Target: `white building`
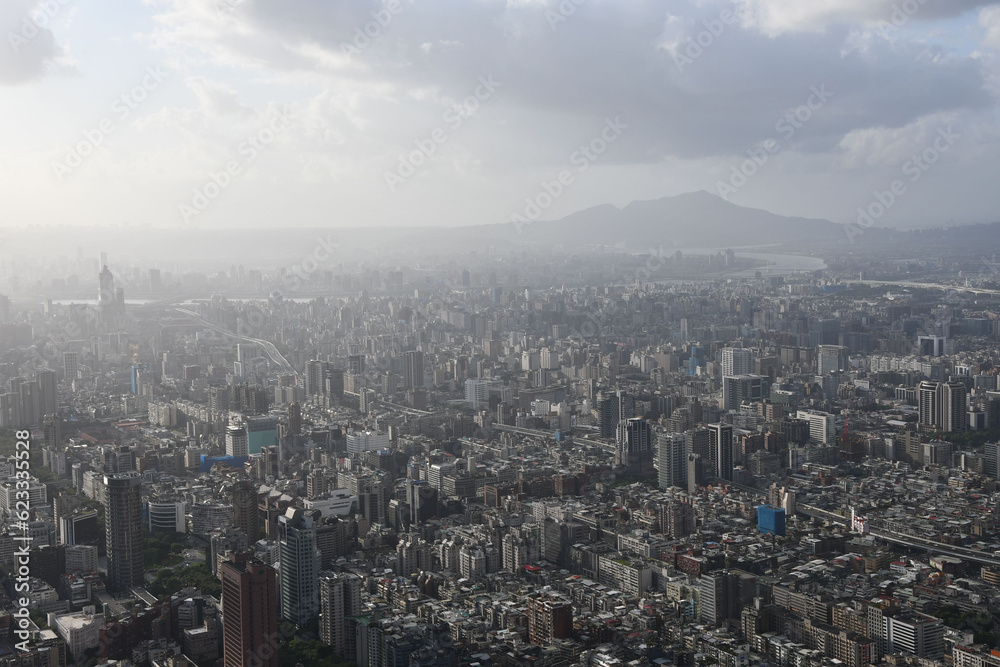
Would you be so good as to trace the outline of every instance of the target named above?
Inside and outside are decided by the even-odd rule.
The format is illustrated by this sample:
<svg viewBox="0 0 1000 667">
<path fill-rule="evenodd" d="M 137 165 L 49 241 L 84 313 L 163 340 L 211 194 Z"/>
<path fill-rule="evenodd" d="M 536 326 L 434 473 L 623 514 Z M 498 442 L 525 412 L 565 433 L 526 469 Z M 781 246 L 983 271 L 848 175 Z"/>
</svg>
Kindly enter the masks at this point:
<svg viewBox="0 0 1000 667">
<path fill-rule="evenodd" d="M 834 415 L 826 412 L 811 410 L 799 410 L 796 414 L 797 419 L 805 420 L 809 422 L 809 429 L 810 441 L 814 443 L 827 444 L 831 444 L 835 442 L 836 425 Z"/>
<path fill-rule="evenodd" d="M 185 503 L 179 499 L 170 501 L 149 501 L 148 506 L 148 524 L 150 532 L 161 531 L 182 533 L 186 532 Z"/>
<path fill-rule="evenodd" d="M 78 570 L 86 572 L 97 570 L 98 560 L 98 547 L 90 545 L 74 545 L 65 547 L 65 562 L 67 572 L 72 572 Z"/>
<path fill-rule="evenodd" d="M 60 615 L 48 614 L 48 624 L 66 643 L 70 653 L 75 657 L 80 657 L 87 649 L 96 648 L 99 644 L 99 632 L 104 623 L 104 615 L 95 613 L 95 606 L 86 606 L 81 612 Z"/>
<path fill-rule="evenodd" d="M 17 510 L 17 491 L 16 480 L 12 479 L 3 483 L 2 487 L 0 487 L 0 507 L 7 515 Z M 34 478 L 30 478 L 28 489 L 28 500 L 30 508 L 37 508 L 47 504 L 47 495 L 46 486 Z"/>
<path fill-rule="evenodd" d="M 371 431 L 352 432 L 346 435 L 347 453 L 360 453 L 368 451 L 375 451 L 389 449 L 391 443 L 391 439 L 389 433 L 383 434 Z"/>
<path fill-rule="evenodd" d="M 754 373 L 754 356 L 752 350 L 740 348 L 724 348 L 722 351 L 722 376 L 749 375 Z"/>
<path fill-rule="evenodd" d="M 352 508 L 357 509 L 358 505 L 358 496 L 351 494 L 350 489 L 335 489 L 330 494 L 331 497 L 311 500 L 307 499 L 303 501 L 304 507 L 309 510 L 317 509 L 320 510 L 322 517 L 326 518 L 330 516 L 344 516 L 350 513 Z"/>
</svg>

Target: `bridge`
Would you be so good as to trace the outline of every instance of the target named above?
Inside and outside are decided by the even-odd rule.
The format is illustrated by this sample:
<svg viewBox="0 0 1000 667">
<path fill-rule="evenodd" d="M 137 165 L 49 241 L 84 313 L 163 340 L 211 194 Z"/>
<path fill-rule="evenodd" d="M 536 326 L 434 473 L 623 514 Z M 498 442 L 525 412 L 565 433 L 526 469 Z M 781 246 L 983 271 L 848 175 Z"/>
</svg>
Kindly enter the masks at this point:
<svg viewBox="0 0 1000 667">
<path fill-rule="evenodd" d="M 1000 290 L 934 283 L 927 283 L 907 281 L 887 281 L 865 280 L 850 280 L 846 282 L 850 285 L 858 284 L 870 286 L 894 286 L 915 289 L 933 289 L 945 291 L 964 292 L 970 293 L 976 295 L 985 295 L 996 296 L 1000 295 Z"/>
</svg>

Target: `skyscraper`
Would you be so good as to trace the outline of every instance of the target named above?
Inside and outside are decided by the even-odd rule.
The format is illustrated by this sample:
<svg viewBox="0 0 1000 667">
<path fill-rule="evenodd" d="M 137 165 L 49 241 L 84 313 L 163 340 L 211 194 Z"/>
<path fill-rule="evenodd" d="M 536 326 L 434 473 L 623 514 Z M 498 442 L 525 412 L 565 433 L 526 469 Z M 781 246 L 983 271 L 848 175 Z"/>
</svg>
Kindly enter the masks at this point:
<svg viewBox="0 0 1000 667">
<path fill-rule="evenodd" d="M 722 353 L 722 376 L 748 375 L 754 373 L 754 356 L 752 350 L 740 348 L 723 348 Z"/>
<path fill-rule="evenodd" d="M 57 379 L 55 370 L 41 370 L 36 373 L 36 381 L 39 387 L 39 391 L 40 407 L 42 415 L 49 415 L 57 412 L 58 408 L 58 402 Z"/>
<path fill-rule="evenodd" d="M 967 388 L 963 383 L 955 381 L 946 382 L 922 381 L 917 388 L 918 412 L 918 422 L 921 427 L 946 432 L 965 430 L 967 423 Z"/>
<path fill-rule="evenodd" d="M 829 373 L 844 372 L 849 371 L 849 356 L 847 347 L 838 345 L 819 345 L 817 348 L 817 371 L 819 375 L 825 375 Z"/>
<path fill-rule="evenodd" d="M 127 591 L 130 587 L 143 585 L 144 561 L 142 526 L 141 477 L 139 472 L 129 472 L 108 474 L 104 475 L 105 493 L 105 507 L 106 539 L 108 563 L 108 588 L 114 592 Z"/>
<path fill-rule="evenodd" d="M 635 397 L 620 389 L 612 394 L 603 394 L 597 403 L 601 436 L 605 438 L 611 438 L 616 436 L 617 429 L 619 422 L 635 417 Z"/>
<path fill-rule="evenodd" d="M 44 444 L 46 448 L 55 449 L 62 449 L 62 420 L 58 414 L 46 414 L 43 419 L 43 430 Z"/>
<path fill-rule="evenodd" d="M 733 457 L 733 429 L 732 425 L 716 424 L 709 424 L 708 428 L 710 443 L 709 453 L 712 466 L 712 474 L 718 479 L 731 481 L 733 477 L 734 462 Z"/>
<path fill-rule="evenodd" d="M 663 432 L 658 435 L 658 484 L 660 488 L 665 489 L 672 487 L 687 488 L 687 440 L 684 434 Z"/>
<path fill-rule="evenodd" d="M 234 514 L 234 526 L 239 530 L 243 531 L 251 544 L 259 539 L 260 523 L 258 506 L 257 487 L 252 481 L 244 479 L 237 482 L 232 488 L 232 502 Z"/>
<path fill-rule="evenodd" d="M 943 432 L 952 432 L 965 430 L 967 425 L 967 388 L 963 383 L 956 381 L 952 381 L 939 384 L 938 389 L 938 404 L 940 413 L 938 429 Z"/>
<path fill-rule="evenodd" d="M 108 267 L 104 265 L 99 275 L 98 307 L 102 314 L 113 309 L 115 302 L 116 295 L 114 283 L 114 279 Z"/>
<path fill-rule="evenodd" d="M 248 444 L 247 433 L 244 424 L 231 423 L 227 428 L 225 437 L 226 453 L 227 456 L 241 458 L 248 456 Z"/>
<path fill-rule="evenodd" d="M 426 482 L 418 482 L 410 481 L 407 486 L 407 499 L 410 509 L 410 524 L 416 526 L 428 519 L 437 517 L 438 490 Z"/>
<path fill-rule="evenodd" d="M 917 387 L 918 413 L 918 422 L 921 427 L 934 427 L 938 425 L 939 412 L 938 405 L 937 383 L 930 381 L 921 381 Z"/>
<path fill-rule="evenodd" d="M 769 394 L 770 385 L 769 378 L 765 376 L 749 374 L 730 376 L 723 376 L 723 410 L 738 410 L 741 404 L 745 402 L 758 402 L 766 398 Z"/>
<path fill-rule="evenodd" d="M 66 382 L 70 383 L 77 379 L 79 371 L 79 353 L 71 351 L 67 351 L 63 353 L 63 363 L 64 377 Z"/>
<path fill-rule="evenodd" d="M 403 388 L 407 389 L 424 386 L 424 355 L 422 351 L 416 350 L 413 350 L 404 352 L 403 359 L 404 364 L 403 383 Z"/>
<path fill-rule="evenodd" d="M 354 661 L 356 657 L 356 642 L 354 632 L 348 632 L 349 628 L 347 618 L 361 613 L 361 579 L 354 573 L 338 573 L 324 572 L 319 579 L 320 594 L 320 638 L 322 642 L 332 647 L 335 655 L 347 661 Z"/>
<path fill-rule="evenodd" d="M 222 584 L 223 638 L 223 667 L 278 667 L 278 601 L 275 570 L 258 559 L 250 559 L 248 554 L 234 554 L 220 566 L 219 572 Z"/>
<path fill-rule="evenodd" d="M 278 527 L 281 569 L 281 618 L 298 626 L 305 626 L 319 613 L 318 585 L 319 567 L 319 553 L 316 539 L 317 519 L 318 513 L 296 508 L 288 508 L 285 514 L 278 517 Z"/>
<path fill-rule="evenodd" d="M 615 464 L 626 468 L 627 474 L 644 476 L 652 474 L 653 470 L 652 462 L 653 448 L 652 439 L 653 435 L 651 425 L 643 417 L 629 419 L 620 421 L 617 428 Z"/>
</svg>

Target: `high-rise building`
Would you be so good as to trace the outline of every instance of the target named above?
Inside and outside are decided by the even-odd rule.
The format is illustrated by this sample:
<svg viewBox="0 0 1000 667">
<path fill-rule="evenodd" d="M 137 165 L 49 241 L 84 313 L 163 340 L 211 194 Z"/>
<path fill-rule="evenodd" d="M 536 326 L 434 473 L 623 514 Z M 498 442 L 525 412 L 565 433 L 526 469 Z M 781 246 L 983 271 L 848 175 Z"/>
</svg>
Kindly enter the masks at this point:
<svg viewBox="0 0 1000 667">
<path fill-rule="evenodd" d="M 73 382 L 78 376 L 80 364 L 79 363 L 79 354 L 74 351 L 63 352 L 63 365 L 64 377 L 67 382 Z"/>
<path fill-rule="evenodd" d="M 344 391 L 344 369 L 336 368 L 332 362 L 320 360 L 310 360 L 306 367 L 306 396 L 342 396 Z"/>
<path fill-rule="evenodd" d="M 278 528 L 281 568 L 281 618 L 298 626 L 305 626 L 319 613 L 318 585 L 319 567 L 319 554 L 316 538 L 318 511 L 312 512 L 297 508 L 288 508 L 284 515 L 278 517 Z"/>
<path fill-rule="evenodd" d="M 42 417 L 39 387 L 37 381 L 28 381 L 21 379 L 17 386 L 20 397 L 20 414 L 23 425 L 37 426 L 40 422 Z M 14 383 L 13 378 L 11 384 L 13 391 Z"/>
<path fill-rule="evenodd" d="M 938 387 L 938 404 L 940 413 L 938 430 L 942 432 L 952 432 L 965 430 L 968 423 L 967 412 L 967 388 L 963 383 L 956 381 L 941 383 Z"/>
<path fill-rule="evenodd" d="M 917 386 L 918 422 L 921 427 L 944 432 L 964 431 L 968 423 L 967 412 L 968 408 L 967 401 L 968 390 L 963 383 L 956 381 L 945 382 L 923 381 Z"/>
<path fill-rule="evenodd" d="M 652 441 L 653 435 L 651 424 L 643 418 L 639 417 L 620 421 L 617 428 L 616 439 L 616 450 L 615 463 L 626 468 L 627 474 L 644 476 L 653 474 L 653 445 Z"/>
<path fill-rule="evenodd" d="M 249 455 L 255 455 L 260 454 L 263 448 L 276 445 L 278 440 L 278 424 L 276 418 L 267 416 L 248 416 L 245 423 L 247 446 L 247 451 Z"/>
<path fill-rule="evenodd" d="M 134 449 L 126 445 L 106 447 L 103 452 L 104 472 L 108 474 L 126 473 L 128 472 L 137 471 L 137 461 Z"/>
<path fill-rule="evenodd" d="M 850 370 L 849 365 L 849 354 L 847 346 L 833 345 L 819 345 L 817 348 L 817 374 L 824 375 L 831 373 L 846 372 Z"/>
<path fill-rule="evenodd" d="M 135 471 L 104 475 L 105 501 L 106 545 L 108 561 L 108 588 L 114 592 L 126 592 L 130 587 L 143 585 L 144 562 L 142 522 L 141 475 Z"/>
<path fill-rule="evenodd" d="M 833 444 L 836 439 L 836 424 L 834 414 L 816 410 L 798 410 L 796 413 L 796 419 L 803 420 L 808 422 L 809 434 L 809 441 L 818 444 Z"/>
<path fill-rule="evenodd" d="M 225 436 L 226 454 L 227 456 L 240 458 L 247 457 L 249 453 L 248 446 L 247 433 L 244 424 L 240 423 L 233 423 L 227 427 Z"/>
<path fill-rule="evenodd" d="M 942 657 L 945 649 L 944 638 L 944 626 L 941 619 L 912 611 L 906 611 L 892 616 L 884 616 L 882 641 L 886 654 L 909 653 L 919 658 L 938 659 Z"/>
<path fill-rule="evenodd" d="M 223 638 L 223 667 L 278 667 L 278 600 L 275 569 L 259 560 L 251 559 L 248 554 L 234 554 L 218 568 L 222 585 Z"/>
<path fill-rule="evenodd" d="M 736 410 L 745 402 L 749 403 L 762 401 L 769 396 L 770 381 L 767 376 L 748 374 L 730 376 L 723 376 L 723 411 Z"/>
<path fill-rule="evenodd" d="M 58 402 L 57 379 L 55 370 L 41 370 L 36 373 L 36 379 L 39 389 L 39 397 L 40 407 L 42 415 L 49 415 L 58 412 Z"/>
<path fill-rule="evenodd" d="M 300 435 L 302 426 L 301 406 L 297 402 L 293 402 L 288 407 L 288 434 L 292 436 L 296 436 Z"/>
<path fill-rule="evenodd" d="M 693 494 L 701 487 L 705 485 L 705 474 L 704 470 L 705 462 L 701 455 L 693 453 L 689 453 L 687 457 L 687 487 L 688 493 Z"/>
<path fill-rule="evenodd" d="M 544 646 L 552 645 L 556 639 L 572 637 L 573 627 L 573 610 L 571 602 L 567 599 L 548 594 L 536 593 L 527 597 L 528 607 L 528 631 L 529 641 L 534 644 Z"/>
<path fill-rule="evenodd" d="M 754 373 L 754 355 L 752 350 L 740 348 L 723 348 L 721 355 L 722 375 L 725 376 L 748 375 Z"/>
<path fill-rule="evenodd" d="M 108 267 L 104 265 L 99 275 L 98 309 L 103 313 L 113 310 L 116 300 L 116 293 L 114 283 L 114 279 Z"/>
<path fill-rule="evenodd" d="M 356 661 L 356 638 L 352 628 L 348 623 L 348 618 L 361 613 L 361 579 L 356 574 L 324 572 L 319 579 L 320 613 L 320 641 L 332 647 L 335 655 L 346 661 Z"/>
<path fill-rule="evenodd" d="M 717 424 L 709 424 L 708 428 L 710 443 L 709 455 L 712 466 L 712 474 L 718 479 L 731 481 L 733 477 L 734 462 L 733 453 L 733 425 Z"/>
<path fill-rule="evenodd" d="M 990 479 L 1000 479 L 1000 443 L 986 443 L 984 446 L 984 467 L 983 472 L 986 477 Z"/>
<path fill-rule="evenodd" d="M 721 571 L 700 575 L 701 621 L 711 625 L 719 625 L 738 618 L 742 609 L 740 593 L 740 578 L 738 574 L 727 571 Z"/>
<path fill-rule="evenodd" d="M 407 500 L 410 510 L 410 524 L 416 526 L 429 519 L 437 517 L 438 511 L 438 489 L 425 482 L 410 481 L 407 486 Z"/>
<path fill-rule="evenodd" d="M 663 432 L 658 435 L 658 484 L 660 488 L 665 489 L 672 487 L 687 488 L 687 439 L 683 433 L 671 433 Z"/>
<path fill-rule="evenodd" d="M 257 486 L 252 481 L 244 479 L 239 481 L 233 486 L 231 499 L 234 513 L 234 527 L 244 532 L 251 543 L 259 539 L 260 527 L 260 521 L 258 505 Z"/>
<path fill-rule="evenodd" d="M 49 449 L 58 450 L 62 449 L 63 445 L 62 438 L 62 418 L 57 414 L 49 413 L 44 415 L 42 426 L 43 430 L 44 446 Z"/>
<path fill-rule="evenodd" d="M 408 389 L 424 386 L 424 352 L 417 350 L 410 350 L 403 353 L 403 388 Z"/>
<path fill-rule="evenodd" d="M 602 438 L 611 438 L 616 436 L 619 422 L 635 417 L 635 397 L 620 389 L 612 394 L 603 394 L 597 402 L 600 432 Z"/>
</svg>

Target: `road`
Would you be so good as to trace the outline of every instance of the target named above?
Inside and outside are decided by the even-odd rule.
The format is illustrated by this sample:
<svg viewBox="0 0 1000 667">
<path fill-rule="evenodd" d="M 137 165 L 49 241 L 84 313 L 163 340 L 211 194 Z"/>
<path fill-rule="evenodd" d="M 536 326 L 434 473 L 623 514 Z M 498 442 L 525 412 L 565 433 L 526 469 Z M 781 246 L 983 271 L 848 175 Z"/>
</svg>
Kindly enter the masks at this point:
<svg viewBox="0 0 1000 667">
<path fill-rule="evenodd" d="M 254 343 L 261 346 L 270 360 L 285 371 L 298 377 L 299 374 L 277 349 L 273 343 L 264 339 L 254 338 L 237 334 L 205 320 L 195 312 L 187 309 L 179 308 L 172 309 L 184 314 L 194 319 L 204 327 L 219 333 L 228 337 L 243 341 Z"/>
<path fill-rule="evenodd" d="M 924 538 L 881 529 L 870 529 L 869 534 L 874 537 L 889 542 L 903 545 L 915 549 L 921 549 L 987 565 L 1000 567 L 1000 558 L 996 558 L 990 553 L 986 553 L 965 547 L 956 546 Z M 810 516 L 840 523 L 846 526 L 850 526 L 850 519 L 835 513 L 817 507 L 802 503 L 796 503 L 796 512 Z M 764 496 L 763 492 L 758 489 L 740 484 L 729 483 L 734 487 L 746 492 Z"/>
<path fill-rule="evenodd" d="M 916 549 L 920 549 L 992 566 L 1000 566 L 1000 559 L 996 558 L 991 554 L 963 547 L 947 544 L 916 536 L 907 535 L 882 529 L 870 529 L 870 535 L 879 539 Z M 796 512 L 848 525 L 849 519 L 840 515 L 808 505 L 796 503 Z"/>
</svg>

